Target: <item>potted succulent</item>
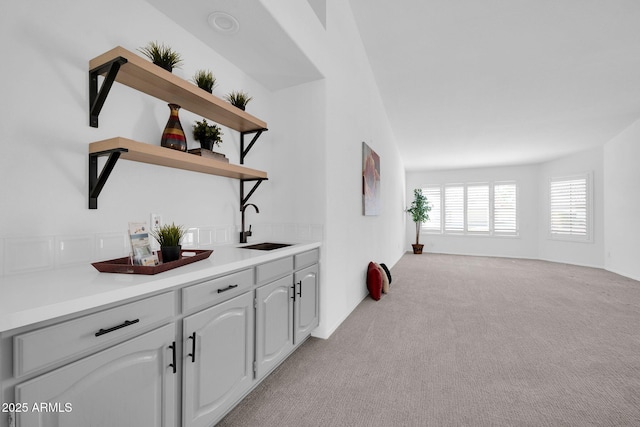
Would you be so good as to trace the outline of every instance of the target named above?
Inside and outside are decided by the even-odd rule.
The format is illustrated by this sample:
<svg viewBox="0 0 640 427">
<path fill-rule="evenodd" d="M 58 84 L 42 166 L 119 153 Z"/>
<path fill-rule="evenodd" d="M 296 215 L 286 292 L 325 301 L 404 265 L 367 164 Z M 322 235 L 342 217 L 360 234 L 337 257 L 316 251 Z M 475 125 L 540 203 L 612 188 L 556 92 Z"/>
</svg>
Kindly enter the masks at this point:
<svg viewBox="0 0 640 427">
<path fill-rule="evenodd" d="M 150 230 L 150 233 L 159 244 L 161 249 L 162 258 L 162 262 L 168 262 L 177 260 L 180 258 L 181 250 L 180 242 L 186 231 L 182 226 L 173 224 L 169 225 L 165 225 L 159 226 L 154 229 Z"/>
<path fill-rule="evenodd" d="M 208 70 L 197 70 L 193 77 L 192 81 L 200 88 L 207 91 L 207 92 L 211 93 L 216 84 L 216 79 L 212 72 Z"/>
<path fill-rule="evenodd" d="M 145 47 L 137 49 L 150 59 L 153 63 L 170 72 L 172 72 L 173 67 L 178 68 L 182 63 L 181 55 L 173 50 L 172 48 L 156 42 L 149 42 Z"/>
<path fill-rule="evenodd" d="M 212 151 L 214 145 L 219 146 L 222 141 L 221 137 L 223 134 L 219 126 L 215 124 L 209 124 L 203 117 L 202 121 L 196 121 L 193 127 L 193 135 L 196 140 L 199 141 L 202 148 Z"/>
<path fill-rule="evenodd" d="M 423 247 L 424 245 L 419 243 L 419 237 L 422 223 L 429 220 L 429 216 L 428 213 L 432 210 L 426 197 L 422 193 L 422 189 L 414 189 L 414 199 L 410 208 L 407 209 L 407 212 L 412 215 L 412 219 L 416 226 L 416 243 L 412 245 L 414 254 L 422 254 Z"/>
<path fill-rule="evenodd" d="M 228 94 L 224 96 L 224 99 L 236 107 L 244 111 L 247 103 L 254 98 L 249 97 L 247 93 L 242 91 L 233 91 Z"/>
</svg>

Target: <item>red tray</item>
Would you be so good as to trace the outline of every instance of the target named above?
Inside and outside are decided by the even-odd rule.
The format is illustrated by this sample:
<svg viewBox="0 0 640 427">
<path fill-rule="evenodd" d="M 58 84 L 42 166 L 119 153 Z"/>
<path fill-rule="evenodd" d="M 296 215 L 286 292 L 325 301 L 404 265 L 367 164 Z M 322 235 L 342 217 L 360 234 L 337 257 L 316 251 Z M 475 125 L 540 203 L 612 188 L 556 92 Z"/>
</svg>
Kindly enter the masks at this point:
<svg viewBox="0 0 640 427">
<path fill-rule="evenodd" d="M 213 251 L 211 250 L 183 250 L 181 253 L 181 258 L 175 261 L 164 263 L 161 262 L 158 266 L 148 266 L 132 265 L 129 257 L 120 258 L 111 260 L 93 263 L 91 264 L 100 272 L 116 273 L 137 274 L 152 275 L 166 271 L 189 264 L 208 258 Z M 197 255 L 186 257 L 182 257 L 183 252 L 189 252 L 194 253 Z M 161 254 L 158 251 L 158 254 L 161 258 Z"/>
</svg>

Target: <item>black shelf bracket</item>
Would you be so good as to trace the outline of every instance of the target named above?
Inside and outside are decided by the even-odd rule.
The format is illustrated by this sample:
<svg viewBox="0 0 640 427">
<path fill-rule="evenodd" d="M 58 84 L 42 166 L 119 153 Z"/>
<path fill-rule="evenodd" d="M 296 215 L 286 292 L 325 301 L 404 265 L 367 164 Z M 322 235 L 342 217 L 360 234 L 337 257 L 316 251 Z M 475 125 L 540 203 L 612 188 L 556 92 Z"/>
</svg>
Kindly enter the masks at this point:
<svg viewBox="0 0 640 427">
<path fill-rule="evenodd" d="M 97 199 L 122 152 L 128 152 L 127 148 L 118 148 L 120 149 L 108 150 L 89 154 L 89 187 L 88 191 L 89 199 L 89 209 L 97 209 Z M 98 157 L 109 156 L 100 174 L 98 176 Z"/>
<path fill-rule="evenodd" d="M 89 97 L 90 125 L 92 127 L 98 127 L 98 117 L 121 65 L 127 63 L 127 59 L 123 57 L 119 57 L 89 71 Z M 100 89 L 98 89 L 98 76 L 106 72 L 106 75 Z"/>
<path fill-rule="evenodd" d="M 257 178 L 253 179 L 240 179 L 240 211 L 242 208 L 248 201 L 252 195 L 262 182 L 268 180 L 268 178 Z M 254 185 L 247 195 L 245 197 L 245 190 L 244 186 L 245 182 L 253 182 L 255 181 Z"/>
<path fill-rule="evenodd" d="M 241 132 L 241 136 L 240 164 L 244 164 L 244 160 L 248 153 L 251 149 L 257 140 L 263 132 L 269 130 L 265 128 L 249 131 Z M 255 134 L 248 146 L 245 149 L 245 135 Z"/>
<path fill-rule="evenodd" d="M 255 143 L 263 132 L 269 129 L 263 128 L 249 131 L 241 132 L 240 137 L 240 164 L 244 164 L 244 160 L 247 155 Z M 262 182 L 269 179 L 265 178 L 257 178 L 253 179 L 240 179 L 240 211 L 248 201 L 252 195 Z M 249 192 L 245 197 L 245 182 L 255 182 L 255 183 Z M 251 134 L 255 134 L 248 146 L 245 147 L 245 135 L 249 135 Z"/>
</svg>

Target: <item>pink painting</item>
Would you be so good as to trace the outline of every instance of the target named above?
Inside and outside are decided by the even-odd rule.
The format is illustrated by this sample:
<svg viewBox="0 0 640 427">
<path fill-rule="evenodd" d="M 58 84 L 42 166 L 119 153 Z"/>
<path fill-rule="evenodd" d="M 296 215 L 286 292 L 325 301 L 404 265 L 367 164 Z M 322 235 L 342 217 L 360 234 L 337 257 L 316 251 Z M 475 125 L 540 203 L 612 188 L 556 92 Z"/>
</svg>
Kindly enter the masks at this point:
<svg viewBox="0 0 640 427">
<path fill-rule="evenodd" d="M 380 158 L 378 154 L 370 148 L 367 144 L 363 142 L 363 170 L 362 174 L 363 190 L 363 214 L 369 216 L 379 215 L 380 211 Z"/>
</svg>

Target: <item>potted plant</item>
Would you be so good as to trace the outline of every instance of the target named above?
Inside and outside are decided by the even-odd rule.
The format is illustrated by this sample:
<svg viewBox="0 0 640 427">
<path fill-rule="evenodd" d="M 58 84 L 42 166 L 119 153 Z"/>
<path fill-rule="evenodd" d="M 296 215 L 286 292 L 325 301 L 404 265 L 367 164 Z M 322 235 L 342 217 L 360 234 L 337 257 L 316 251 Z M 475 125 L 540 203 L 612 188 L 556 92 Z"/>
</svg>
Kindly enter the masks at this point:
<svg viewBox="0 0 640 427">
<path fill-rule="evenodd" d="M 180 242 L 186 231 L 182 226 L 173 224 L 169 225 L 163 225 L 149 231 L 150 233 L 159 244 L 161 249 L 162 259 L 163 262 L 168 262 L 177 260 L 180 258 L 181 250 Z"/>
<path fill-rule="evenodd" d="M 197 70 L 193 77 L 192 81 L 200 88 L 207 91 L 207 92 L 211 93 L 216 84 L 216 79 L 212 72 L 208 70 Z"/>
<path fill-rule="evenodd" d="M 248 94 L 242 91 L 233 91 L 228 94 L 224 96 L 224 99 L 236 107 L 244 111 L 247 103 L 253 98 L 249 97 Z"/>
<path fill-rule="evenodd" d="M 222 141 L 221 137 L 223 134 L 219 126 L 215 124 L 209 124 L 203 117 L 202 121 L 196 121 L 193 127 L 193 135 L 196 140 L 200 142 L 202 148 L 212 151 L 214 145 L 219 146 Z"/>
<path fill-rule="evenodd" d="M 406 211 L 412 215 L 412 219 L 416 226 L 416 243 L 412 245 L 414 254 L 422 254 L 423 247 L 424 245 L 419 243 L 419 237 L 422 223 L 430 219 L 428 213 L 432 209 L 427 199 L 422 193 L 422 189 L 414 189 L 414 199 L 410 208 Z"/>
<path fill-rule="evenodd" d="M 181 55 L 173 50 L 172 48 L 156 42 L 149 42 L 147 46 L 137 49 L 150 59 L 153 63 L 170 72 L 171 72 L 174 67 L 179 68 L 182 62 Z"/>
</svg>

